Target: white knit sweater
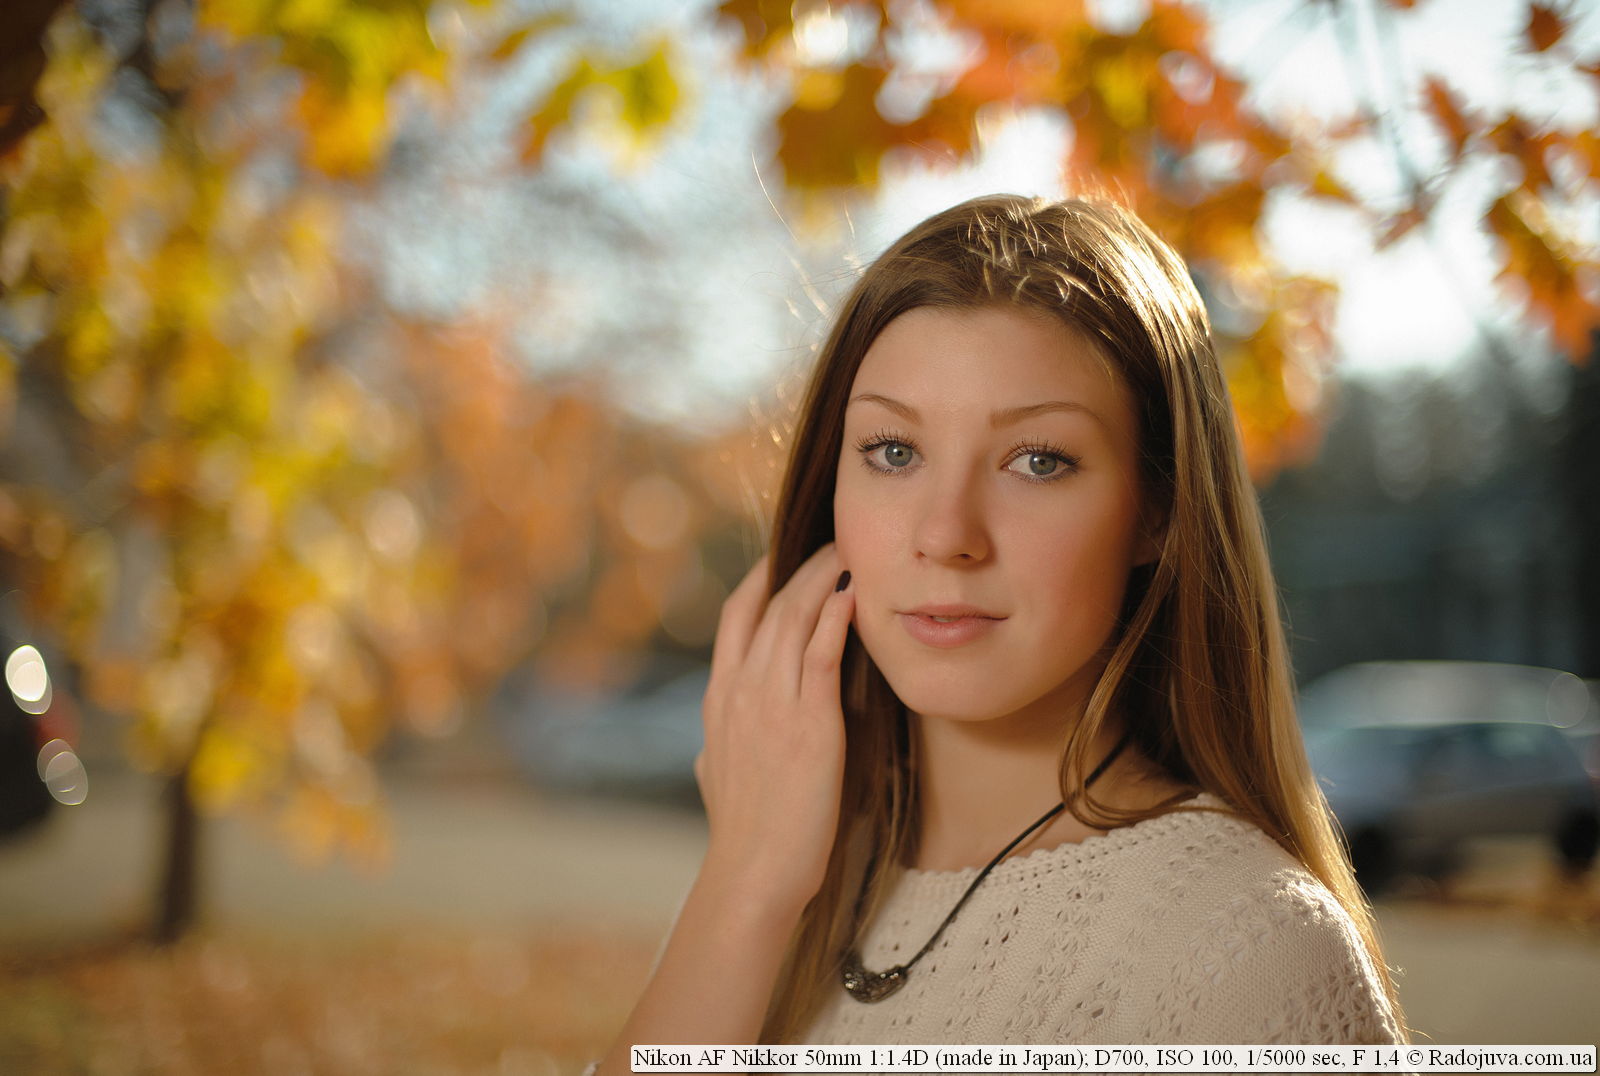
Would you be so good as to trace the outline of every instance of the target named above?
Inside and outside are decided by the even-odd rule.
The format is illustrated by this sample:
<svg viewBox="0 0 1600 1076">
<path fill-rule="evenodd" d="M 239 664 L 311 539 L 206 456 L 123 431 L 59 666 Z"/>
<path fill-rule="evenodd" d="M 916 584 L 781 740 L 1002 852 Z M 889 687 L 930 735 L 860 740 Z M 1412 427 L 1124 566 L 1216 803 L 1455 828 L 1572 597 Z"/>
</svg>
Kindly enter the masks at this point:
<svg viewBox="0 0 1600 1076">
<path fill-rule="evenodd" d="M 898 992 L 876 1003 L 861 1003 L 837 989 L 799 1041 L 828 1044 L 1152 1044 L 1257 1043 L 1384 1044 L 1402 1041 L 1382 986 L 1346 912 L 1320 883 L 1261 831 L 1237 818 L 1213 811 L 1174 812 L 1094 837 L 1004 861 L 992 872 Z M 909 957 L 926 941 L 977 874 L 968 871 L 905 871 L 860 941 L 865 967 L 880 971 Z M 1220 807 L 1220 801 L 1204 795 L 1190 804 Z"/>
</svg>

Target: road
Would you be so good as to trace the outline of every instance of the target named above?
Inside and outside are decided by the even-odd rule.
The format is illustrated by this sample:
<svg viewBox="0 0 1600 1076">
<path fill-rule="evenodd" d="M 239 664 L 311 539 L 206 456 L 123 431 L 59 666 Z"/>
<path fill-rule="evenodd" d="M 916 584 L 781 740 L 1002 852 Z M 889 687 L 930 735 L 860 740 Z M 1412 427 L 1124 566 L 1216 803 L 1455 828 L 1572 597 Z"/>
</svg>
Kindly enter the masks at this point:
<svg viewBox="0 0 1600 1076">
<path fill-rule="evenodd" d="M 549 798 L 501 777 L 454 775 L 390 779 L 393 861 L 382 875 L 367 875 L 340 863 L 310 871 L 296 864 L 265 822 L 223 818 L 207 824 L 209 927 L 308 934 L 422 925 L 521 930 L 580 920 L 640 931 L 664 930 L 693 875 L 705 838 L 703 820 L 692 811 L 636 804 Z M 1389 960 L 1400 969 L 1400 996 L 1418 1036 L 1442 1043 L 1595 1043 L 1600 1028 L 1600 884 L 1555 898 L 1540 849 L 1510 842 L 1484 849 L 1466 880 L 1449 895 L 1414 895 L 1381 903 L 1378 920 Z M 74 939 L 143 920 L 158 840 L 155 788 L 147 778 L 125 773 L 97 780 L 83 806 L 59 809 L 43 831 L 0 847 L 0 946 Z"/>
</svg>

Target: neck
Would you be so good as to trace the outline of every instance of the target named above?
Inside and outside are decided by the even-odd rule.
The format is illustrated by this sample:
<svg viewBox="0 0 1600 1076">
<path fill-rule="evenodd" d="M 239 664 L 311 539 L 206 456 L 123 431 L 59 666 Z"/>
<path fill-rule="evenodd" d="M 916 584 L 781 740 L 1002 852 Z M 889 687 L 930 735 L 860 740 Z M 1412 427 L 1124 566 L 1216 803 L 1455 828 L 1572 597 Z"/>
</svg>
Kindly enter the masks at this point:
<svg viewBox="0 0 1600 1076">
<path fill-rule="evenodd" d="M 1061 752 L 1070 724 L 1057 713 L 1019 716 L 993 721 L 964 721 L 917 715 L 913 719 L 917 729 L 920 830 L 917 865 L 926 869 L 949 870 L 983 865 L 1029 824 L 1062 799 L 1059 770 Z M 1065 811 L 1016 850 L 1015 855 L 1095 834 Z M 1121 728 L 1104 728 L 1090 752 L 1091 766 L 1112 750 L 1121 734 Z"/>
</svg>

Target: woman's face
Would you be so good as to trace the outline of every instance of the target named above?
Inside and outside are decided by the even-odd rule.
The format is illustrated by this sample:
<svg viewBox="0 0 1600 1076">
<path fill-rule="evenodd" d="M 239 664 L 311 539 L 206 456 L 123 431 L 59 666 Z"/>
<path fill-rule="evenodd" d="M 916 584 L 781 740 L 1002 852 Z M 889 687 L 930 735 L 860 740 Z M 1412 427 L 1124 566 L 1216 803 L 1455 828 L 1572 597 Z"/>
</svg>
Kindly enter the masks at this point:
<svg viewBox="0 0 1600 1076">
<path fill-rule="evenodd" d="M 1056 318 L 1019 307 L 1000 305 L 966 309 L 915 308 L 891 322 L 871 345 L 856 375 L 847 409 L 834 504 L 837 548 L 856 586 L 855 626 L 867 650 L 901 700 L 916 714 L 970 721 L 1027 713 L 1040 717 L 1079 713 L 1104 665 L 1131 567 L 1154 556 L 1154 542 L 1142 534 L 1136 423 L 1126 388 L 1092 343 Z"/>
</svg>

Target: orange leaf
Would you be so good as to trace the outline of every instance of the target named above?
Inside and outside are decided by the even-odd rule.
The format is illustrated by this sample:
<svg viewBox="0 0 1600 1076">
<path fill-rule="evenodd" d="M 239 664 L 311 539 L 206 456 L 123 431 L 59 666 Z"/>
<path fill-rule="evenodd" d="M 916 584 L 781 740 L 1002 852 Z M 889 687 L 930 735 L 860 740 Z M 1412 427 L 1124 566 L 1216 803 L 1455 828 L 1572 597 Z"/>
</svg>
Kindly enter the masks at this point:
<svg viewBox="0 0 1600 1076">
<path fill-rule="evenodd" d="M 1546 162 L 1546 153 L 1556 138 L 1553 132 L 1536 130 L 1518 114 L 1512 113 L 1489 132 L 1489 138 L 1500 152 L 1514 159 L 1522 169 L 1523 177 L 1520 187 L 1534 193 L 1541 188 L 1554 186 Z"/>
<path fill-rule="evenodd" d="M 1195 7 L 1181 3 L 1174 3 L 1169 1 L 1162 3 L 1153 3 L 1147 20 L 1136 36 L 1144 37 L 1157 45 L 1162 52 L 1175 51 L 1209 57 L 1207 41 L 1209 22 L 1205 15 Z"/>
<path fill-rule="evenodd" d="M 1014 34 L 1036 41 L 1050 41 L 1082 26 L 1088 21 L 1083 0 L 1012 0 L 998 4 L 990 0 L 950 0 L 946 5 L 955 23 L 991 32 L 1001 38 Z"/>
<path fill-rule="evenodd" d="M 1590 128 L 1577 133 L 1571 140 L 1572 148 L 1587 165 L 1589 178 L 1600 178 L 1600 135 Z"/>
<path fill-rule="evenodd" d="M 1013 38 L 988 32 L 984 37 L 978 58 L 960 75 L 955 92 L 979 102 L 1014 100 L 1019 94 L 1019 76 L 1026 70 L 1022 59 L 1014 53 Z"/>
<path fill-rule="evenodd" d="M 1312 193 L 1319 196 L 1352 205 L 1358 205 L 1359 201 L 1350 190 L 1326 169 L 1318 169 L 1313 176 L 1309 188 Z"/>
<path fill-rule="evenodd" d="M 958 160 L 968 157 L 974 150 L 978 113 L 985 102 L 983 98 L 962 92 L 959 84 L 956 90 L 931 102 L 923 114 L 905 128 L 904 137 L 906 141 L 923 147 L 931 152 L 935 146 L 947 147 Z"/>
<path fill-rule="evenodd" d="M 1261 216 L 1265 193 L 1259 185 L 1248 182 L 1238 182 L 1213 192 L 1198 202 L 1186 206 L 1182 214 L 1184 245 L 1191 257 L 1237 263 L 1251 260 L 1256 254 L 1256 226 Z"/>
<path fill-rule="evenodd" d="M 1554 46 L 1565 34 L 1568 28 L 1567 22 L 1554 7 L 1542 4 L 1530 4 L 1528 22 L 1523 35 L 1529 51 L 1542 52 Z"/>
<path fill-rule="evenodd" d="M 780 138 L 778 155 L 789 181 L 799 187 L 814 188 L 861 185 L 872 186 L 877 182 L 879 162 L 884 152 L 901 141 L 906 129 L 885 121 L 876 109 L 875 98 L 886 74 L 882 69 L 855 64 L 844 69 L 831 102 L 824 108 L 789 107 L 776 121 Z"/>
<path fill-rule="evenodd" d="M 1550 325 L 1555 342 L 1575 362 L 1585 361 L 1593 346 L 1592 334 L 1600 325 L 1600 309 L 1586 299 L 1578 283 L 1579 270 L 1597 271 L 1600 267 L 1576 256 L 1545 226 L 1538 202 L 1526 195 L 1515 192 L 1494 201 L 1484 219 L 1491 232 L 1503 242 L 1507 261 L 1496 279 L 1508 282 L 1518 282 L 1526 288 L 1528 306 Z"/>
<path fill-rule="evenodd" d="M 1467 142 L 1477 130 L 1477 125 L 1466 112 L 1448 86 L 1439 77 L 1430 75 L 1424 82 L 1424 97 L 1426 109 L 1443 130 L 1451 144 L 1451 160 L 1459 160 Z"/>
<path fill-rule="evenodd" d="M 743 32 L 745 56 L 757 59 L 770 51 L 778 42 L 792 34 L 794 26 L 793 9 L 788 0 L 726 0 L 718 7 L 718 15 L 735 19 Z"/>
<path fill-rule="evenodd" d="M 1333 141 L 1344 141 L 1370 133 L 1373 126 L 1372 122 L 1367 116 L 1360 114 L 1353 114 L 1331 123 L 1324 129 L 1324 136 Z"/>
</svg>

